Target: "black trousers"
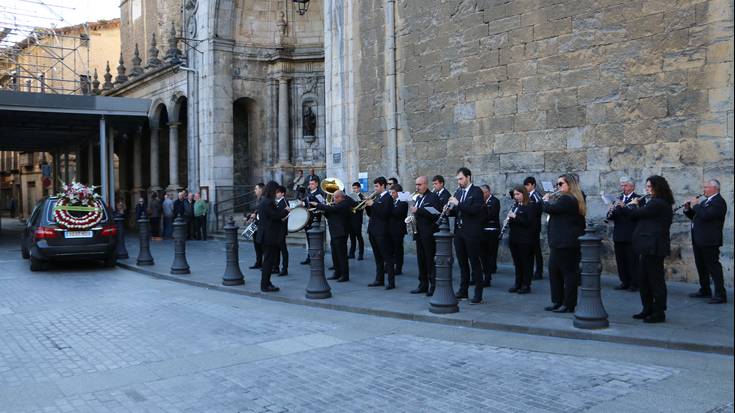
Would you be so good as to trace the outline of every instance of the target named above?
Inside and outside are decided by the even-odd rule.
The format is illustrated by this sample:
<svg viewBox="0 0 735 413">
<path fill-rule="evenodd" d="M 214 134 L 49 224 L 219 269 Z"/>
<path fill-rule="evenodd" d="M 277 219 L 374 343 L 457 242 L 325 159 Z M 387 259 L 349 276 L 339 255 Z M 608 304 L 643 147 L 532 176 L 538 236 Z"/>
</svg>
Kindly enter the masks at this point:
<svg viewBox="0 0 735 413">
<path fill-rule="evenodd" d="M 342 237 L 332 238 L 330 242 L 332 253 L 332 260 L 335 271 L 334 275 L 344 278 L 349 279 L 349 272 L 347 250 L 347 237 Z"/>
<path fill-rule="evenodd" d="M 274 270 L 279 267 L 279 262 L 280 260 L 281 270 L 284 271 L 288 269 L 289 261 L 289 254 L 286 242 L 286 238 L 284 234 L 279 250 L 280 250 L 279 255 L 275 263 Z"/>
<path fill-rule="evenodd" d="M 499 235 L 498 231 L 485 231 L 481 247 L 481 264 L 484 276 L 484 280 L 487 282 L 492 279 L 492 274 L 497 273 L 497 257 L 499 245 Z"/>
<path fill-rule="evenodd" d="M 579 262 L 580 252 L 579 248 L 551 248 L 548 265 L 551 296 L 552 303 L 556 305 L 563 305 L 570 308 L 576 307 L 577 301 L 577 289 L 579 281 Z"/>
<path fill-rule="evenodd" d="M 719 260 L 720 246 L 709 246 L 703 247 L 697 246 L 693 246 L 694 257 L 700 284 L 700 290 L 704 293 L 711 294 L 710 277 L 714 285 L 714 290 L 715 296 L 722 298 L 726 298 L 726 292 L 724 284 L 723 272 L 721 264 Z"/>
<path fill-rule="evenodd" d="M 464 293 L 468 293 L 469 287 L 470 275 L 475 283 L 474 298 L 482 298 L 483 284 L 481 263 L 480 256 L 480 248 L 481 242 L 477 240 L 470 240 L 465 238 L 461 235 L 455 235 L 454 242 L 455 249 L 461 274 L 459 292 Z"/>
<path fill-rule="evenodd" d="M 543 278 L 543 256 L 541 246 L 540 234 L 537 234 L 536 241 L 532 247 L 532 252 L 535 263 L 535 270 L 533 273 L 536 278 Z M 532 265 L 533 268 L 533 262 Z"/>
<path fill-rule="evenodd" d="M 151 232 L 151 236 L 154 237 L 160 237 L 161 235 L 161 218 L 159 217 L 151 217 L 150 220 Z"/>
<path fill-rule="evenodd" d="M 273 267 L 277 264 L 278 257 L 280 252 L 280 247 L 271 245 L 262 245 L 263 253 L 263 262 L 261 268 L 261 288 L 264 288 L 271 284 L 270 281 L 271 276 Z"/>
<path fill-rule="evenodd" d="M 193 215 L 191 216 L 186 216 L 185 219 L 187 226 L 187 240 L 191 240 L 194 239 L 195 235 L 195 224 L 194 217 Z"/>
<path fill-rule="evenodd" d="M 508 243 L 515 269 L 515 288 L 521 288 L 530 287 L 532 276 L 534 254 L 533 253 L 533 244 Z"/>
<path fill-rule="evenodd" d="M 640 277 L 640 294 L 643 307 L 643 312 L 652 315 L 663 315 L 667 307 L 667 290 L 665 281 L 664 266 L 664 257 L 644 255 L 640 257 L 639 271 Z"/>
<path fill-rule="evenodd" d="M 397 272 L 402 272 L 402 270 L 404 259 L 404 240 L 405 234 L 397 235 L 392 235 L 392 240 L 394 252 L 394 256 L 395 270 Z"/>
<path fill-rule="evenodd" d="M 350 244 L 349 255 L 354 256 L 357 249 L 358 251 L 358 257 L 364 257 L 364 239 L 362 233 L 362 228 L 356 229 L 358 228 L 352 228 L 349 235 L 350 240 Z M 359 244 L 359 250 L 356 248 Z"/>
<path fill-rule="evenodd" d="M 373 252 L 376 268 L 376 276 L 375 281 L 379 283 L 384 283 L 384 274 L 388 273 L 388 285 L 394 285 L 395 283 L 394 250 L 392 240 L 390 236 L 376 236 L 369 233 L 369 240 Z"/>
<path fill-rule="evenodd" d="M 633 287 L 638 288 L 639 284 L 638 267 L 638 255 L 633 250 L 631 242 L 614 242 L 614 249 L 617 266 L 619 278 L 622 285 L 626 287 Z"/>
<path fill-rule="evenodd" d="M 436 252 L 436 242 L 433 234 L 422 234 L 420 233 L 416 235 L 416 244 L 418 267 L 418 271 L 419 289 L 426 289 L 430 287 L 435 287 L 435 264 L 434 260 Z"/>
<path fill-rule="evenodd" d="M 256 255 L 256 261 L 255 265 L 261 267 L 262 267 L 263 261 L 263 250 L 262 246 L 263 245 L 256 241 L 257 237 L 257 230 L 253 235 L 253 242 L 254 248 Z"/>
</svg>

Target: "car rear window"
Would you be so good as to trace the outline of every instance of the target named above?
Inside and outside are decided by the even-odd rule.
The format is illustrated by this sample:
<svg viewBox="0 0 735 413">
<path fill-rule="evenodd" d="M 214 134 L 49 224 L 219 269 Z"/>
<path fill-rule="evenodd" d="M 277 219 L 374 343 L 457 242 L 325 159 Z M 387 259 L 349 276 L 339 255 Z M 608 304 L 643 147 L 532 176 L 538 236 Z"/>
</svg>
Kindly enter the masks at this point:
<svg viewBox="0 0 735 413">
<path fill-rule="evenodd" d="M 53 212 L 57 202 L 58 202 L 58 199 L 49 199 L 47 202 L 47 208 L 46 217 L 49 223 L 56 223 L 56 219 Z M 103 207 L 104 205 L 103 212 L 102 223 L 107 222 L 108 218 L 106 204 L 101 200 Z"/>
</svg>

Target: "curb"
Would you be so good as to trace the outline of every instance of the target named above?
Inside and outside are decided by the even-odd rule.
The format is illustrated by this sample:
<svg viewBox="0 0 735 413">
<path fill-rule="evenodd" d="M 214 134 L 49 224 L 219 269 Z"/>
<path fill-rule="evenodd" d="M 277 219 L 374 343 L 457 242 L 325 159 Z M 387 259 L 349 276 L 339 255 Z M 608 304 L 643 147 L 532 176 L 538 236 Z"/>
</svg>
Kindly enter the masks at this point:
<svg viewBox="0 0 735 413">
<path fill-rule="evenodd" d="M 155 278 L 228 293 L 286 303 L 353 313 L 405 320 L 481 329 L 569 339 L 591 340 L 603 342 L 651 347 L 667 349 L 719 354 L 733 356 L 734 351 L 733 347 L 724 345 L 711 345 L 698 343 L 669 341 L 657 339 L 594 334 L 585 330 L 568 331 L 549 328 L 516 325 L 503 323 L 456 319 L 432 315 L 410 313 L 353 306 L 279 296 L 233 288 L 221 285 L 187 279 L 171 275 L 160 273 L 130 264 L 118 262 L 116 266 L 135 272 Z"/>
</svg>

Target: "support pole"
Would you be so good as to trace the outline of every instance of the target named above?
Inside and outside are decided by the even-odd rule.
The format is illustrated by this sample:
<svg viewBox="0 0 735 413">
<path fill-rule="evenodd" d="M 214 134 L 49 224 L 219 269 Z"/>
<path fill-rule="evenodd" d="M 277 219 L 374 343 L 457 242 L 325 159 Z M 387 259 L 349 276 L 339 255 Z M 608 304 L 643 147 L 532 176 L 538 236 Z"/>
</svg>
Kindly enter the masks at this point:
<svg viewBox="0 0 735 413">
<path fill-rule="evenodd" d="M 116 188 L 115 181 L 116 181 L 115 176 L 114 153 L 115 139 L 114 130 L 111 129 L 109 137 L 108 165 L 109 169 L 108 176 L 109 174 L 109 198 L 107 202 L 110 208 L 114 210 L 115 206 L 115 186 Z"/>
<path fill-rule="evenodd" d="M 102 198 L 107 202 L 109 199 L 109 190 L 108 167 L 107 163 L 108 155 L 106 129 L 106 121 L 103 115 L 100 119 L 99 127 L 100 157 L 100 180 L 102 188 Z"/>
</svg>

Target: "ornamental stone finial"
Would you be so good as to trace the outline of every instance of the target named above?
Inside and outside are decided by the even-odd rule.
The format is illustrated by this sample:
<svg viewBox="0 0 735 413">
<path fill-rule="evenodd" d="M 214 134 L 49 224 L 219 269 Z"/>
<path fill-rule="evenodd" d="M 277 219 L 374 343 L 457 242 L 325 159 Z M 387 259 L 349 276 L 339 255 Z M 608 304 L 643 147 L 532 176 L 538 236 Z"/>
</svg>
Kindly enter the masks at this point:
<svg viewBox="0 0 735 413">
<path fill-rule="evenodd" d="M 105 81 L 103 85 L 103 90 L 108 91 L 106 90 L 111 90 L 113 87 L 113 83 L 111 82 L 112 78 L 112 76 L 110 72 L 110 68 L 109 61 L 107 61 L 104 77 Z"/>
<path fill-rule="evenodd" d="M 95 67 L 93 75 L 92 90 L 93 94 L 98 95 L 100 94 L 100 82 L 98 78 L 98 73 L 96 68 Z"/>
<path fill-rule="evenodd" d="M 117 76 L 116 76 L 114 85 L 117 86 L 128 81 L 128 78 L 126 74 L 126 69 L 124 65 L 124 62 L 122 53 L 120 53 L 119 62 L 119 64 L 117 68 Z"/>
<path fill-rule="evenodd" d="M 168 45 L 168 49 L 166 53 L 166 60 L 171 63 L 176 64 L 180 62 L 181 51 L 177 47 L 177 42 L 176 31 L 173 21 L 171 27 L 169 31 Z"/>
<path fill-rule="evenodd" d="M 137 42 L 135 45 L 134 54 L 132 60 L 133 67 L 132 67 L 130 75 L 132 77 L 136 77 L 142 75 L 144 72 L 141 66 L 142 59 L 140 57 L 139 48 Z"/>
<path fill-rule="evenodd" d="M 145 69 L 153 68 L 161 65 L 161 61 L 158 57 L 159 51 L 156 45 L 156 36 L 154 32 L 152 35 L 151 45 L 148 51 L 149 56 L 147 64 Z"/>
</svg>

